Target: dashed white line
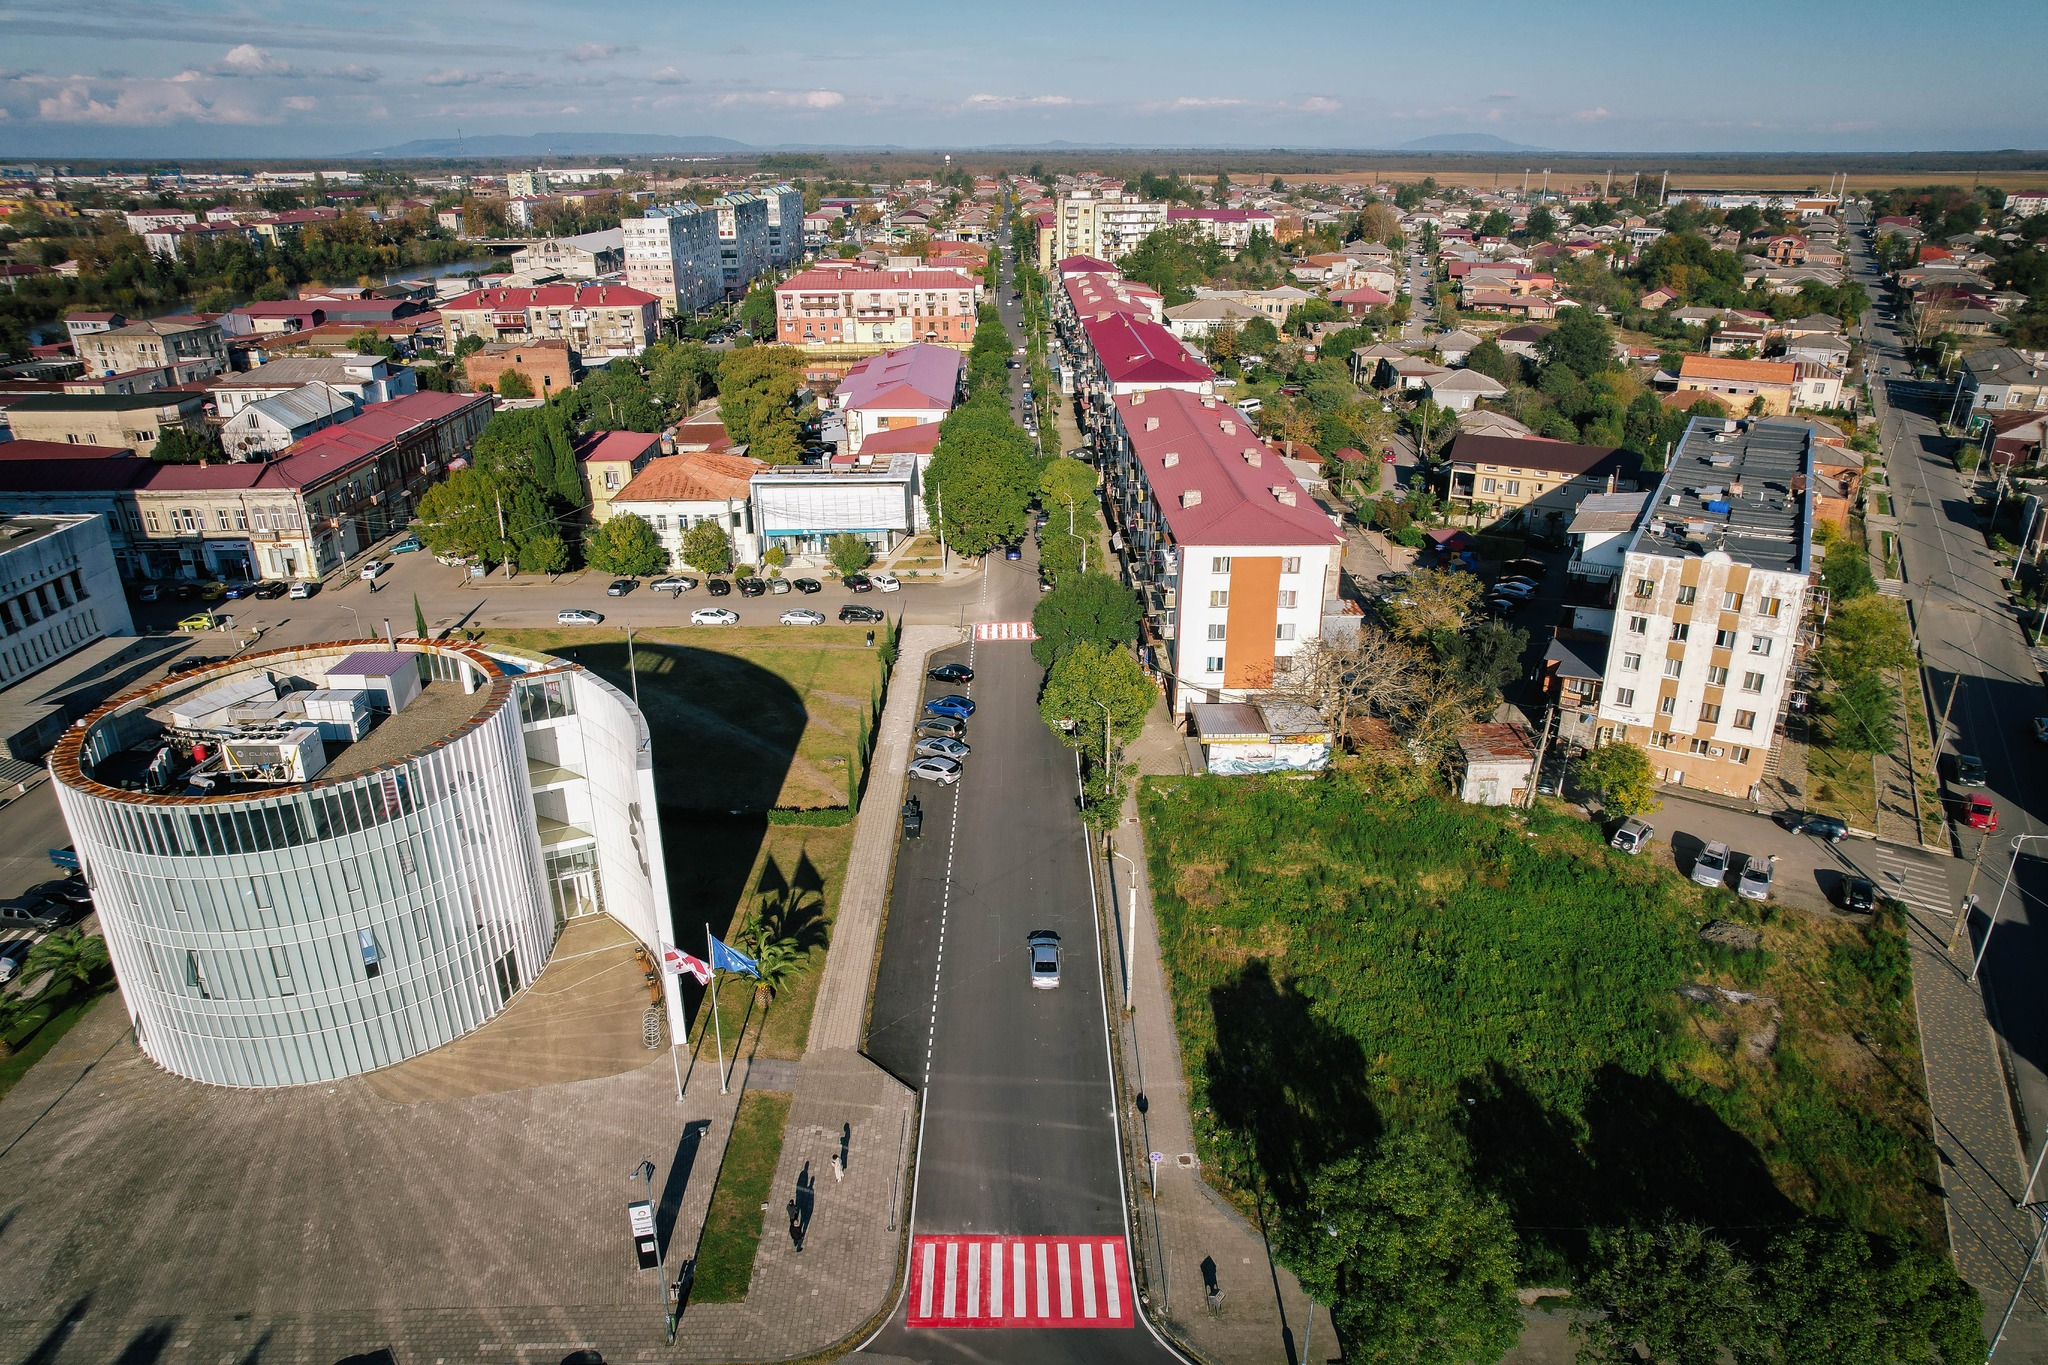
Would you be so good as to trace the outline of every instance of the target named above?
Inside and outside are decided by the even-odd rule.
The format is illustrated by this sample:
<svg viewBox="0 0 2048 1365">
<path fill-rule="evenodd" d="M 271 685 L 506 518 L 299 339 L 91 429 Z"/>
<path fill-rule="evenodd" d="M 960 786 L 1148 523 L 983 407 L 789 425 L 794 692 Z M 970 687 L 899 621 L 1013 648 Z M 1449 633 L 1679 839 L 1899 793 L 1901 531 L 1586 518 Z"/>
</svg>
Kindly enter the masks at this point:
<svg viewBox="0 0 2048 1365">
<path fill-rule="evenodd" d="M 952 817 L 949 827 L 947 865 L 942 888 L 941 918 L 934 967 L 934 985 L 928 1029 L 927 1052 L 923 1081 L 924 1087 L 929 1089 L 935 1053 L 937 1017 L 940 1003 L 944 955 L 950 910 L 950 899 L 954 863 L 957 846 L 958 819 L 962 796 L 962 784 L 955 782 Z M 975 645 L 970 640 L 968 668 L 974 668 Z M 971 680 L 965 687 L 971 692 Z"/>
</svg>

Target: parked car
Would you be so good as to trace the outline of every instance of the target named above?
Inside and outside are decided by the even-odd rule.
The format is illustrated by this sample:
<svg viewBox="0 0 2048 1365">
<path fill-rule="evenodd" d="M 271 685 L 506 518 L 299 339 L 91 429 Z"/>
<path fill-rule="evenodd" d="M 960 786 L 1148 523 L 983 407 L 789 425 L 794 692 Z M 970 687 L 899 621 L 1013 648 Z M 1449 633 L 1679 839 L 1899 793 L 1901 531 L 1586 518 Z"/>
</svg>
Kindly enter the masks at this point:
<svg viewBox="0 0 2048 1365">
<path fill-rule="evenodd" d="M 745 597 L 752 598 L 765 595 L 768 589 L 765 579 L 752 576 L 738 580 L 736 587 L 740 594 Z"/>
<path fill-rule="evenodd" d="M 254 583 L 244 581 L 229 584 L 226 588 L 224 595 L 226 600 L 239 600 L 253 595 L 256 587 Z"/>
<path fill-rule="evenodd" d="M 252 596 L 258 600 L 275 600 L 285 596 L 289 586 L 281 580 L 266 580 L 254 586 Z"/>
<path fill-rule="evenodd" d="M 845 575 L 842 581 L 844 586 L 850 591 L 857 594 L 868 592 L 872 590 L 873 585 L 868 576 L 858 573 Z"/>
<path fill-rule="evenodd" d="M 288 591 L 288 598 L 292 600 L 299 600 L 310 599 L 319 591 L 319 585 L 314 582 L 303 580 L 295 580 L 290 585 Z"/>
<path fill-rule="evenodd" d="M 955 739 L 963 739 L 967 731 L 966 721 L 957 718 L 938 716 L 925 716 L 915 728 L 919 736 L 934 736 Z"/>
<path fill-rule="evenodd" d="M 822 585 L 818 580 L 806 577 L 801 577 L 792 580 L 794 588 L 799 592 L 805 594 L 814 594 L 822 591 Z"/>
<path fill-rule="evenodd" d="M 938 782 L 943 785 L 950 785 L 958 782 L 963 772 L 961 764 L 954 760 L 941 757 L 923 757 L 915 759 L 909 766 L 908 771 L 909 776 Z"/>
<path fill-rule="evenodd" d="M 894 575 L 886 572 L 876 572 L 868 576 L 871 582 L 877 590 L 886 593 L 895 592 L 900 589 L 900 582 Z"/>
<path fill-rule="evenodd" d="M 1962 753 L 1952 755 L 1949 764 L 1951 780 L 1960 787 L 1982 787 L 1988 784 L 1988 775 L 1981 759 L 1974 755 Z"/>
<path fill-rule="evenodd" d="M 698 580 L 685 576 L 669 576 L 656 581 L 651 586 L 652 591 L 673 593 L 678 595 L 695 589 L 698 585 Z"/>
<path fill-rule="evenodd" d="M 827 618 L 820 612 L 804 609 L 792 609 L 781 613 L 779 618 L 780 624 L 787 626 L 803 626 L 824 624 Z"/>
<path fill-rule="evenodd" d="M 419 537 L 415 534 L 408 534 L 392 544 L 389 548 L 389 553 L 405 553 L 418 552 L 423 549 L 423 545 Z"/>
<path fill-rule="evenodd" d="M 389 568 L 388 561 L 376 560 L 363 565 L 359 572 L 359 578 L 366 580 L 375 580 Z"/>
<path fill-rule="evenodd" d="M 1851 875 L 1844 878 L 1839 886 L 1838 897 L 1839 903 L 1845 911 L 1867 913 L 1875 910 L 1877 899 L 1877 887 L 1865 877 Z"/>
<path fill-rule="evenodd" d="M 10 942 L 0 946 L 0 983 L 11 981 L 16 977 L 34 945 L 28 940 L 23 939 Z"/>
<path fill-rule="evenodd" d="M 968 664 L 957 662 L 950 662 L 929 670 L 927 675 L 931 680 L 957 684 L 972 682 L 975 672 Z"/>
<path fill-rule="evenodd" d="M 1504 574 L 1530 577 L 1535 580 L 1540 581 L 1547 577 L 1549 571 L 1547 566 L 1543 561 L 1531 558 L 1519 558 L 1506 563 L 1501 567 Z"/>
<path fill-rule="evenodd" d="M 182 631 L 203 631 L 212 629 L 221 624 L 223 619 L 210 612 L 200 612 L 180 620 L 177 624 L 177 628 Z"/>
<path fill-rule="evenodd" d="M 604 620 L 603 615 L 593 610 L 578 608 L 565 608 L 558 612 L 557 620 L 559 625 L 598 625 Z"/>
<path fill-rule="evenodd" d="M 1724 841 L 1708 842 L 1695 858 L 1691 874 L 1692 880 L 1698 884 L 1711 887 L 1723 887 L 1730 860 L 1730 848 Z"/>
<path fill-rule="evenodd" d="M 708 594 L 714 597 L 723 597 L 731 594 L 733 590 L 731 581 L 721 578 L 713 577 L 706 580 L 705 587 Z"/>
<path fill-rule="evenodd" d="M 918 757 L 935 756 L 960 761 L 969 756 L 972 748 L 961 740 L 939 736 L 924 736 L 917 740 L 913 754 Z"/>
<path fill-rule="evenodd" d="M 927 714 L 953 717 L 963 719 L 970 717 L 976 707 L 970 698 L 957 694 L 950 694 L 929 700 L 925 703 L 924 710 Z"/>
<path fill-rule="evenodd" d="M 1006 560 L 1012 561 L 1021 560 L 1021 544 L 1012 544 L 1005 547 L 1004 556 Z"/>
<path fill-rule="evenodd" d="M 2037 742 L 2048 743 L 2048 716 L 2036 717 L 2031 722 L 2034 736 Z"/>
<path fill-rule="evenodd" d="M 227 592 L 227 584 L 221 580 L 209 580 L 198 585 L 198 595 L 201 600 L 212 602 L 223 600 Z"/>
<path fill-rule="evenodd" d="M 1027 949 L 1030 983 L 1033 989 L 1056 989 L 1060 985 L 1061 967 L 1061 948 L 1059 934 L 1050 930 L 1036 930 L 1027 935 Z"/>
<path fill-rule="evenodd" d="M 839 609 L 838 620 L 842 623 L 872 623 L 882 621 L 886 615 L 878 609 L 858 604 L 846 604 Z"/>
<path fill-rule="evenodd" d="M 181 581 L 171 585 L 170 592 L 173 600 L 182 601 L 198 600 L 200 593 L 200 587 L 196 582 Z"/>
<path fill-rule="evenodd" d="M 1770 898 L 1774 874 L 1775 854 L 1763 859 L 1752 857 L 1746 859 L 1742 870 L 1738 877 L 1736 889 L 1739 896 L 1748 899 L 1763 901 Z"/>
<path fill-rule="evenodd" d="M 773 578 L 768 580 L 770 594 L 785 595 L 791 593 L 792 587 L 789 580 L 782 578 Z"/>
<path fill-rule="evenodd" d="M 1989 833 L 1998 831 L 1999 825 L 1997 813 L 1990 797 L 1982 793 L 1977 793 L 1970 796 L 1964 808 L 1963 815 L 1966 824 L 1971 828 Z"/>
<path fill-rule="evenodd" d="M 1821 815 L 1806 815 L 1799 826 L 1799 832 L 1824 839 L 1831 843 L 1839 842 L 1848 837 L 1849 828 L 1845 821 L 1837 817 Z"/>
<path fill-rule="evenodd" d="M 619 578 L 611 582 L 606 589 L 607 595 L 613 597 L 621 597 L 630 593 L 637 585 L 637 580 L 629 578 Z"/>
<path fill-rule="evenodd" d="M 1624 820 L 1615 830 L 1609 841 L 1611 847 L 1632 855 L 1642 853 L 1654 839 L 1654 827 L 1639 819 L 1630 818 Z"/>
<path fill-rule="evenodd" d="M 737 613 L 729 609 L 712 607 L 707 607 L 694 610 L 690 618 L 690 623 L 694 625 L 721 626 L 737 625 L 740 619 Z"/>
<path fill-rule="evenodd" d="M 139 601 L 146 602 L 157 602 L 161 595 L 161 590 L 157 584 L 145 582 L 136 587 L 136 596 Z"/>
<path fill-rule="evenodd" d="M 1534 585 L 1518 581 L 1496 584 L 1489 590 L 1491 595 L 1499 597 L 1511 597 L 1524 600 L 1533 596 L 1536 590 Z"/>
</svg>

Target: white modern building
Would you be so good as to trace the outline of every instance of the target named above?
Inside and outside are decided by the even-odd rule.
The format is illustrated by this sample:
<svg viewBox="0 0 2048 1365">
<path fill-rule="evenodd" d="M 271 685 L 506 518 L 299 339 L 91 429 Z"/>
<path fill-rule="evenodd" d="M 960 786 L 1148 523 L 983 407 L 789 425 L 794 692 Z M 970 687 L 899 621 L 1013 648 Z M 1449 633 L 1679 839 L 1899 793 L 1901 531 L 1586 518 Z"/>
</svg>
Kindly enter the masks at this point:
<svg viewBox="0 0 2048 1365">
<path fill-rule="evenodd" d="M 916 454 L 898 453 L 859 469 L 842 471 L 810 466 L 779 467 L 754 474 L 750 482 L 754 509 L 753 523 L 766 548 L 783 548 L 793 555 L 823 556 L 832 536 L 846 532 L 859 535 L 879 554 L 890 550 L 904 537 L 916 532 L 923 523 L 921 460 Z"/>
<path fill-rule="evenodd" d="M 367 407 L 418 392 L 417 372 L 407 365 L 394 365 L 381 355 L 341 352 L 327 356 L 300 356 L 277 358 L 248 371 L 233 373 L 207 385 L 218 417 L 228 423 L 248 405 L 298 390 L 310 384 L 323 384 Z"/>
<path fill-rule="evenodd" d="M 0 689 L 108 635 L 134 635 L 134 626 L 105 519 L 99 515 L 8 516 L 0 516 Z"/>
<path fill-rule="evenodd" d="M 593 674 L 565 662 L 410 640 L 301 647 L 250 655 L 145 688 L 99 709 L 65 732 L 50 767 L 140 1048 L 169 1072 L 215 1085 L 271 1087 L 331 1081 L 404 1061 L 472 1031 L 499 1014 L 538 978 L 566 918 L 605 912 L 621 923 L 657 958 L 674 939 L 646 723 L 626 697 Z M 663 973 L 671 1038 L 684 1026 L 675 977 Z"/>
<path fill-rule="evenodd" d="M 623 249 L 627 285 L 660 298 L 663 315 L 691 314 L 719 302 L 724 292 L 717 214 L 713 210 L 689 201 L 648 207 L 640 217 L 622 219 Z"/>
<path fill-rule="evenodd" d="M 785 268 L 801 260 L 805 252 L 803 194 L 785 182 L 760 191 L 767 204 L 769 266 L 775 269 Z"/>
</svg>

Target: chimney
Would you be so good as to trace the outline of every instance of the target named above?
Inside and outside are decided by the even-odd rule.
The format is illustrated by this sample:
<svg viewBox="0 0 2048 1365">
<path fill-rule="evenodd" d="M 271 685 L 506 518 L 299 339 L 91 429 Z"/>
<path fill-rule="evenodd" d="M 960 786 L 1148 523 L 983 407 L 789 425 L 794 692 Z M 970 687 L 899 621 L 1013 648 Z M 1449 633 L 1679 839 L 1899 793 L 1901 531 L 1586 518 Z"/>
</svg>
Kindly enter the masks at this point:
<svg viewBox="0 0 2048 1365">
<path fill-rule="evenodd" d="M 1160 420 L 1157 416 L 1148 416 L 1145 420 L 1145 430 L 1148 432 L 1153 431 L 1158 429 Z"/>
<path fill-rule="evenodd" d="M 1171 468 L 1176 467 L 1179 461 L 1178 453 L 1173 451 L 1168 451 L 1163 454 L 1162 459 L 1162 467 L 1167 468 Z"/>
<path fill-rule="evenodd" d="M 1250 466 L 1256 468 L 1260 467 L 1262 462 L 1262 452 L 1256 447 L 1247 447 L 1242 453 L 1245 462 Z"/>
<path fill-rule="evenodd" d="M 1202 500 L 1202 494 L 1200 489 L 1191 488 L 1181 493 L 1181 505 L 1185 508 L 1199 505 Z"/>
<path fill-rule="evenodd" d="M 1135 407 L 1143 404 L 1145 396 L 1142 391 L 1131 395 L 1131 405 Z"/>
<path fill-rule="evenodd" d="M 1227 419 L 1220 421 L 1220 428 L 1223 434 L 1228 435 L 1234 435 L 1236 431 L 1235 423 Z"/>
<path fill-rule="evenodd" d="M 1740 481 L 1732 481 L 1729 487 L 1729 493 L 1731 498 L 1740 497 L 1744 490 L 1744 484 Z"/>
<path fill-rule="evenodd" d="M 1293 454 L 1294 446 L 1294 442 L 1290 439 L 1285 442 L 1284 450 L 1285 456 L 1291 458 Z"/>
<path fill-rule="evenodd" d="M 1286 506 L 1295 506 L 1297 502 L 1297 494 L 1292 487 L 1281 485 L 1275 485 L 1271 490 L 1277 501 Z"/>
</svg>

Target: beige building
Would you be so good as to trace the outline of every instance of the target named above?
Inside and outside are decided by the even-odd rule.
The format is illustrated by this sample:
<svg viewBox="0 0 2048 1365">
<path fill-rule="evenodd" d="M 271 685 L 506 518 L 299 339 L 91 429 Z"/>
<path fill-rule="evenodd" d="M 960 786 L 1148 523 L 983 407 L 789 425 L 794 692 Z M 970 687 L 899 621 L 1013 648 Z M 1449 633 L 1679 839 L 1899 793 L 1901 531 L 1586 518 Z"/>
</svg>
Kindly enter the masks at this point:
<svg viewBox="0 0 2048 1365">
<path fill-rule="evenodd" d="M 139 456 L 150 457 L 162 431 L 180 427 L 196 432 L 204 428 L 204 394 L 180 390 L 166 390 L 136 394 L 39 394 L 17 399 L 7 407 L 8 422 L 16 438 L 105 447 L 110 451 L 130 448 Z"/>
<path fill-rule="evenodd" d="M 1812 565 L 1810 493 L 1814 472 L 1812 430 L 1799 424 L 1695 418 L 1635 528 L 1622 558 L 1597 714 L 1596 740 L 1634 742 L 1647 752 L 1660 780 L 1747 799 L 1758 793 L 1795 661 Z"/>
<path fill-rule="evenodd" d="M 1054 214 L 1054 231 L 1041 245 L 1041 253 L 1049 252 L 1049 258 L 1041 259 L 1041 268 L 1050 270 L 1054 262 L 1078 254 L 1113 262 L 1136 246 L 1146 235 L 1167 226 L 1168 205 L 1141 201 L 1133 194 L 1083 191 L 1058 199 Z"/>
<path fill-rule="evenodd" d="M 216 322 L 168 318 L 132 323 L 75 338 L 79 356 L 90 375 L 101 376 L 198 360 L 212 360 L 214 374 L 227 367 L 227 354 L 221 327 Z"/>
<path fill-rule="evenodd" d="M 1517 520 L 1536 533 L 1558 533 L 1568 525 L 1581 501 L 1595 493 L 1636 490 L 1642 462 L 1639 455 L 1627 449 L 1461 432 L 1448 451 L 1450 497 L 1485 507 L 1493 520 Z"/>
</svg>

